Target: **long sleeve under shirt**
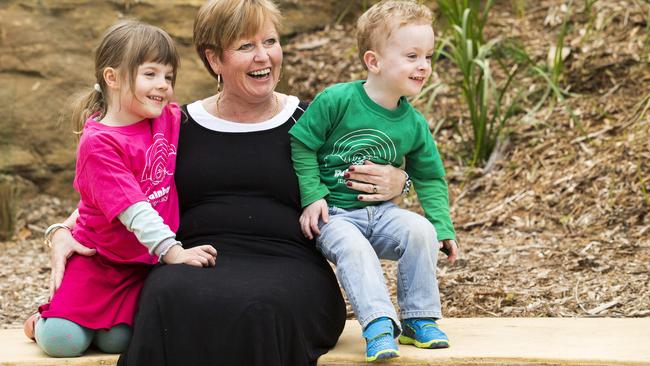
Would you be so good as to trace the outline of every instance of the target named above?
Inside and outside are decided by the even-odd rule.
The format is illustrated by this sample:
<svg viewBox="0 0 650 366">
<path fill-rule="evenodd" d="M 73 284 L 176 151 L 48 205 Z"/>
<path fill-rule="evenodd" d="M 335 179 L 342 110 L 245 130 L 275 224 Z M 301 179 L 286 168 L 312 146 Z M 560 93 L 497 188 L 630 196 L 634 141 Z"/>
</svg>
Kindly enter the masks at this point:
<svg viewBox="0 0 650 366">
<path fill-rule="evenodd" d="M 292 136 L 292 157 L 300 185 L 301 203 L 304 207 L 324 197 L 330 205 L 348 209 L 365 207 L 376 203 L 357 200 L 358 192 L 347 187 L 343 174 L 350 165 L 361 164 L 366 160 L 381 164 L 389 164 L 398 167 L 405 163 L 405 170 L 410 175 L 427 219 L 435 226 L 439 240 L 454 239 L 455 235 L 449 212 L 447 186 L 444 169 L 436 146 L 423 116 L 409 104 L 405 98 L 401 98 L 396 110 L 385 109 L 370 99 L 363 88 L 364 80 L 348 83 L 336 84 L 327 88 L 317 96 L 298 122 L 289 132 Z"/>
</svg>

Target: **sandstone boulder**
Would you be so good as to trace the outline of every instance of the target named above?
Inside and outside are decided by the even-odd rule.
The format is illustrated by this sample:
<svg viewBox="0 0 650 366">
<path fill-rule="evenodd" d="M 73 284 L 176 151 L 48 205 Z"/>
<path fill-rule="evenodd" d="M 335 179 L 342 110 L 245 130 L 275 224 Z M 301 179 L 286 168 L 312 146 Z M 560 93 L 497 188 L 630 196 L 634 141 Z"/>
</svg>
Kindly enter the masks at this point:
<svg viewBox="0 0 650 366">
<path fill-rule="evenodd" d="M 182 64 L 176 88 L 176 97 L 179 102 L 187 102 L 213 93 L 215 86 L 195 54 L 192 45 L 192 24 L 194 15 L 204 1 L 192 0 L 106 0 L 102 1 L 82 0 L 2 0 L 0 6 L 0 117 L 0 173 L 19 175 L 37 184 L 41 190 L 49 193 L 64 194 L 72 192 L 71 184 L 73 175 L 76 139 L 68 122 L 59 123 L 60 112 L 68 103 L 70 97 L 79 91 L 88 91 L 93 85 L 92 52 L 102 32 L 115 21 L 124 18 L 135 18 L 163 27 L 175 38 L 182 53 Z M 283 35 L 320 28 L 336 20 L 349 4 L 346 0 L 317 1 L 313 0 L 279 0 L 278 3 L 285 13 Z"/>
</svg>

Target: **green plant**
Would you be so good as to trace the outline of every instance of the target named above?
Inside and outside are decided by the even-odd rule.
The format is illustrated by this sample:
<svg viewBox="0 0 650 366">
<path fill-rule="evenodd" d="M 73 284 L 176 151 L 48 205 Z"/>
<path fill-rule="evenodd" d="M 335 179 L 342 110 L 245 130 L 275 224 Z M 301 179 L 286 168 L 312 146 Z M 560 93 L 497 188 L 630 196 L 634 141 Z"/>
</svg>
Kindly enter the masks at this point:
<svg viewBox="0 0 650 366">
<path fill-rule="evenodd" d="M 592 9 L 593 5 L 599 0 L 585 0 L 584 12 L 590 17 L 590 20 L 593 16 L 592 15 Z"/>
<path fill-rule="evenodd" d="M 431 115 L 433 111 L 433 104 L 441 88 L 444 84 L 440 82 L 431 82 L 423 88 L 419 94 L 412 99 L 411 104 L 416 104 L 426 99 L 425 103 L 422 107 L 423 113 L 426 115 Z"/>
<path fill-rule="evenodd" d="M 573 0 L 570 0 L 567 5 L 567 9 L 557 37 L 554 45 L 550 49 L 545 64 L 538 65 L 531 62 L 533 72 L 544 80 L 546 87 L 543 94 L 536 104 L 532 109 L 533 112 L 539 110 L 551 94 L 555 97 L 555 101 L 561 103 L 577 128 L 584 133 L 580 120 L 566 101 L 567 97 L 572 95 L 567 88 L 563 88 L 563 74 L 565 66 L 565 59 L 568 55 L 569 50 L 565 45 L 566 37 L 569 30 L 569 23 L 572 13 Z M 585 6 L 587 11 L 591 12 L 591 6 L 598 0 L 586 0 Z"/>
<path fill-rule="evenodd" d="M 468 20 L 470 22 L 466 30 L 467 34 L 466 39 L 471 40 L 475 49 L 478 44 L 485 44 L 483 30 L 487 20 L 487 16 L 492 4 L 492 0 L 487 1 L 483 8 L 483 13 L 481 14 L 481 0 L 438 0 L 439 9 L 449 27 L 457 27 L 462 26 L 466 10 L 470 10 L 470 14 Z"/>
<path fill-rule="evenodd" d="M 511 0 L 511 6 L 516 15 L 520 18 L 524 16 L 526 11 L 527 1 L 525 0 Z"/>
<path fill-rule="evenodd" d="M 472 0 L 442 0 L 438 2 L 441 13 L 451 28 L 451 35 L 443 41 L 444 47 L 441 53 L 460 69 L 463 79 L 459 82 L 463 100 L 467 106 L 472 127 L 473 136 L 471 147 L 470 165 L 474 166 L 487 162 L 501 137 L 503 129 L 507 122 L 518 110 L 519 94 L 512 98 L 506 104 L 506 95 L 519 69 L 517 65 L 509 68 L 503 60 L 497 60 L 497 65 L 505 72 L 505 80 L 499 87 L 494 81 L 490 57 L 500 40 L 496 39 L 485 42 L 483 32 L 493 0 L 486 1 L 482 8 L 480 1 Z"/>
<path fill-rule="evenodd" d="M 359 1 L 351 1 L 347 2 L 347 4 L 337 16 L 335 21 L 335 25 L 339 25 L 343 21 L 353 8 L 353 7 L 361 13 L 365 12 L 369 7 L 373 5 L 376 1 L 368 0 L 361 0 Z"/>
<path fill-rule="evenodd" d="M 17 190 L 13 181 L 8 179 L 3 179 L 0 176 L 0 241 L 9 240 L 14 234 L 16 218 L 16 210 Z"/>
<path fill-rule="evenodd" d="M 568 30 L 568 24 L 570 16 L 570 12 L 572 1 L 570 1 L 557 38 L 554 45 L 549 51 L 546 64 L 542 66 L 533 65 L 533 70 L 547 82 L 547 87 L 543 97 L 539 101 L 536 109 L 544 103 L 551 92 L 554 94 L 559 101 L 563 101 L 568 92 L 560 87 L 563 75 L 565 55 L 565 41 Z"/>
<path fill-rule="evenodd" d="M 556 40 L 555 47 L 551 51 L 549 66 L 550 66 L 550 72 L 551 80 L 554 85 L 559 85 L 560 80 L 564 69 L 564 63 L 565 57 L 564 53 L 565 47 L 565 41 L 568 29 L 568 25 L 570 10 L 571 9 L 570 2 L 568 9 L 560 29 L 560 31 Z"/>
</svg>

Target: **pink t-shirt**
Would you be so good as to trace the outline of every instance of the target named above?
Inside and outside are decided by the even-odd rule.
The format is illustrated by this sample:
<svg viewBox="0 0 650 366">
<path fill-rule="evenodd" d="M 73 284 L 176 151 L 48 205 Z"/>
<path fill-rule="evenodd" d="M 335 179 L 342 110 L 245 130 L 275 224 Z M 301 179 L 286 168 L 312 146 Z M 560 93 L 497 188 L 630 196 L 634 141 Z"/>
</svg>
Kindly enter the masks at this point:
<svg viewBox="0 0 650 366">
<path fill-rule="evenodd" d="M 98 253 L 110 260 L 121 263 L 155 263 L 157 258 L 149 254 L 147 249 L 116 217 L 132 204 L 147 200 L 161 216 L 174 233 L 178 228 L 179 221 L 178 200 L 174 179 L 178 138 L 180 127 L 180 110 L 177 104 L 169 104 L 163 111 L 160 117 L 155 119 L 147 119 L 128 126 L 118 127 L 107 126 L 95 121 L 92 117 L 86 121 L 79 144 L 74 185 L 81 197 L 78 207 L 80 215 L 74 227 L 73 235 L 76 240 L 88 247 L 97 249 Z"/>
</svg>

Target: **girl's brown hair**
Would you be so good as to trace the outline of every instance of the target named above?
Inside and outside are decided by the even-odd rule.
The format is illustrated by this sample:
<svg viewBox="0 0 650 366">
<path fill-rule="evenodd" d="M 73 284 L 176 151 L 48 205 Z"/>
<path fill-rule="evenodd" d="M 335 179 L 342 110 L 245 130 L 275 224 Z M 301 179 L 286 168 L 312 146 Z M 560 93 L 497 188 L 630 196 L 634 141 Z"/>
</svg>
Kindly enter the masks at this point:
<svg viewBox="0 0 650 366">
<path fill-rule="evenodd" d="M 224 48 L 228 47 L 241 38 L 250 37 L 257 33 L 268 19 L 270 20 L 279 32 L 281 14 L 274 2 L 270 0 L 210 0 L 202 6 L 195 17 L 193 33 L 193 38 L 196 50 L 209 73 L 216 79 L 217 75 L 213 71 L 205 54 L 205 50 L 213 50 L 217 56 L 221 58 Z"/>
<path fill-rule="evenodd" d="M 171 66 L 173 71 L 172 84 L 174 86 L 180 61 L 179 54 L 171 37 L 163 30 L 155 26 L 133 20 L 127 20 L 116 23 L 105 32 L 100 43 L 95 52 L 95 81 L 101 90 L 93 90 L 80 96 L 73 104 L 71 115 L 77 131 L 80 133 L 86 120 L 93 115 L 98 113 L 98 120 L 105 116 L 108 103 L 108 97 L 106 84 L 103 75 L 104 70 L 108 67 L 121 70 L 120 77 L 128 77 L 130 90 L 134 90 L 138 67 L 144 63 L 149 62 L 159 63 Z"/>
</svg>

